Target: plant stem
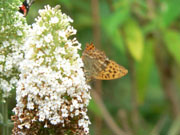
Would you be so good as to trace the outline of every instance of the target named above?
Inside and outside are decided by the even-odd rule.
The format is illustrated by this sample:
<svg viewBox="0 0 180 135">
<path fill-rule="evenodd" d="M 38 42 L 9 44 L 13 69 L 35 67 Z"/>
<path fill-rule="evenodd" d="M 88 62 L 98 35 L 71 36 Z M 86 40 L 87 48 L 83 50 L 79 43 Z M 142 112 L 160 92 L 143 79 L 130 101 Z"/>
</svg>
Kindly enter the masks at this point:
<svg viewBox="0 0 180 135">
<path fill-rule="evenodd" d="M 6 99 L 5 102 L 2 102 L 2 109 L 3 123 L 3 135 L 9 135 L 8 128 L 8 104 Z"/>
<path fill-rule="evenodd" d="M 165 53 L 163 52 L 166 52 L 165 49 L 161 42 L 159 41 L 157 41 L 157 44 L 155 48 L 155 58 L 158 68 L 160 74 L 161 84 L 162 82 L 162 87 L 166 96 L 167 99 L 170 104 L 170 107 L 173 115 L 172 115 L 174 119 L 176 119 L 180 112 L 179 101 L 179 100 L 175 85 L 173 81 L 174 77 L 172 71 L 172 64 L 170 63 L 169 56 Z M 155 36 L 158 37 L 160 35 L 159 33 Z"/>
<path fill-rule="evenodd" d="M 96 91 L 97 90 L 92 89 L 91 93 L 93 98 L 97 104 L 101 112 L 102 116 L 104 119 L 104 120 L 109 128 L 113 131 L 113 135 L 131 135 L 128 133 L 126 133 L 121 129 L 120 128 L 115 122 L 105 106 L 101 98 Z"/>
<path fill-rule="evenodd" d="M 131 79 L 131 95 L 132 111 L 131 115 L 132 125 L 135 133 L 136 132 L 137 132 L 140 127 L 139 128 L 140 122 L 140 118 L 138 109 L 137 96 L 137 86 L 136 77 L 135 62 L 131 56 L 129 52 L 127 52 L 129 67 L 129 71 L 131 71 L 130 77 Z"/>
</svg>

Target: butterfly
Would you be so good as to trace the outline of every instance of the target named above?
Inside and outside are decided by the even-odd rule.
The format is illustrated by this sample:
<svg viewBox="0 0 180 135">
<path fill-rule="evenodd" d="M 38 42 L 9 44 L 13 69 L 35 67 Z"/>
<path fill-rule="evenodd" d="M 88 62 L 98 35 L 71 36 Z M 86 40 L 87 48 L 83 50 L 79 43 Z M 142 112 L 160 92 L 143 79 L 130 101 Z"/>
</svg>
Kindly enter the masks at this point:
<svg viewBox="0 0 180 135">
<path fill-rule="evenodd" d="M 36 0 L 25 0 L 21 6 L 20 8 L 19 6 L 19 12 L 20 12 L 25 16 L 26 16 L 28 12 L 30 7 L 34 2 Z"/>
<path fill-rule="evenodd" d="M 102 80 L 111 80 L 120 78 L 124 76 L 128 73 L 128 70 L 126 69 L 122 66 L 118 64 L 114 61 L 109 59 L 105 54 L 104 52 L 99 50 L 95 48 L 95 47 L 92 43 L 90 44 L 86 44 L 86 47 L 82 54 L 82 58 L 84 65 L 84 69 L 85 75 L 87 80 L 95 79 Z"/>
</svg>

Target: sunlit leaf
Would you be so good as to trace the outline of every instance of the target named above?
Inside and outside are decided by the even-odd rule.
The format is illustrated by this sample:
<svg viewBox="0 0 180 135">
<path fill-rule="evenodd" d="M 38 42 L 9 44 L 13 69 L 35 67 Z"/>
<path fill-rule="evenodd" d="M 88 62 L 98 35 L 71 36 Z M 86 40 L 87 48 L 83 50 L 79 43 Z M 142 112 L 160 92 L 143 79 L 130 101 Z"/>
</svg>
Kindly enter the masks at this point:
<svg viewBox="0 0 180 135">
<path fill-rule="evenodd" d="M 144 99 L 148 84 L 150 77 L 150 73 L 152 68 L 153 62 L 153 45 L 152 41 L 148 40 L 145 45 L 144 50 L 142 61 L 137 64 L 136 69 L 137 73 L 136 76 L 138 92 L 137 97 L 138 101 L 140 104 L 144 102 Z"/>
<path fill-rule="evenodd" d="M 137 61 L 140 61 L 142 59 L 144 44 L 144 38 L 141 30 L 139 25 L 133 20 L 130 20 L 125 24 L 124 29 L 125 39 L 124 39 L 128 49 L 133 58 Z"/>
<path fill-rule="evenodd" d="M 168 31 L 164 31 L 164 38 L 165 44 L 169 52 L 174 58 L 177 62 L 178 63 L 180 64 L 180 33 L 177 32 L 172 30 L 166 30 Z"/>
</svg>

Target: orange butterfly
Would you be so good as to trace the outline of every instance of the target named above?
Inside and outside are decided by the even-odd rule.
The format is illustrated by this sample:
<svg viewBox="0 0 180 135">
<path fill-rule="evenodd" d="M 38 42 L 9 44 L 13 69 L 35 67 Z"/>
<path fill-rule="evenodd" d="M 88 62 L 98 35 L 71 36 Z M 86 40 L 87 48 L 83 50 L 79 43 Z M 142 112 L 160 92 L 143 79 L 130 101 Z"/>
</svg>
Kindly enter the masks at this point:
<svg viewBox="0 0 180 135">
<path fill-rule="evenodd" d="M 118 64 L 114 61 L 108 59 L 108 58 L 105 54 L 105 53 L 95 48 L 95 47 L 91 42 L 90 46 L 89 44 L 86 44 L 86 46 L 85 50 L 84 50 L 82 55 L 82 59 L 84 63 L 84 69 L 85 75 L 87 79 L 88 80 L 95 79 L 104 80 L 108 80 L 117 79 L 122 77 L 128 73 L 128 70 Z"/>
</svg>

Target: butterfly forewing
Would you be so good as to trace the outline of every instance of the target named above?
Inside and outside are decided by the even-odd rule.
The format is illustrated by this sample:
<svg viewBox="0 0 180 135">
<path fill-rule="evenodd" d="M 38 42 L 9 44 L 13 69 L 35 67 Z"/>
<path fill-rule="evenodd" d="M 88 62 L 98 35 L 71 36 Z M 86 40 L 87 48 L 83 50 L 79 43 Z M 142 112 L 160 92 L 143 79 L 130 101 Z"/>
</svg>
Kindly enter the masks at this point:
<svg viewBox="0 0 180 135">
<path fill-rule="evenodd" d="M 105 61 L 107 58 L 105 54 L 103 53 L 105 52 L 99 51 L 99 50 L 95 48 L 93 44 L 89 45 L 86 45 L 86 48 L 83 53 L 82 58 L 84 63 L 84 67 L 86 76 L 86 78 L 92 78 L 93 76 L 97 76 L 99 73 L 100 72 L 105 69 L 106 65 L 105 66 Z"/>
<path fill-rule="evenodd" d="M 89 80 L 93 78 L 95 79 L 106 80 L 110 80 L 119 78 L 125 75 L 128 71 L 123 67 L 119 65 L 115 62 L 111 60 L 108 59 L 104 52 L 101 51 L 95 48 L 93 44 L 89 44 L 91 45 L 86 45 L 86 49 L 84 51 L 82 55 L 82 59 L 84 63 L 84 69 L 86 77 Z"/>
</svg>

